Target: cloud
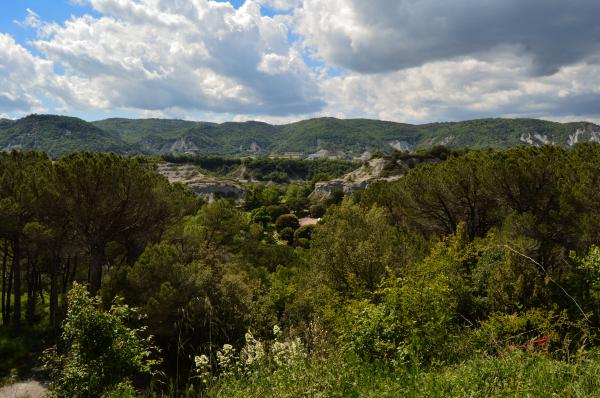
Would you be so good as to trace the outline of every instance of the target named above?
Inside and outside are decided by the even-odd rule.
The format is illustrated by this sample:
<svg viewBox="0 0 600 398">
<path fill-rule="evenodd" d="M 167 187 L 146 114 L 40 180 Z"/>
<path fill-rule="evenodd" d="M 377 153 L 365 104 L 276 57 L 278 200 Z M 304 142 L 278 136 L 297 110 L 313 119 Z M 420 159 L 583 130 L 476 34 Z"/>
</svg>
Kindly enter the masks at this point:
<svg viewBox="0 0 600 398">
<path fill-rule="evenodd" d="M 91 107 L 109 108 L 113 107 L 152 110 L 174 108 L 234 113 L 284 115 L 317 111 L 323 106 L 314 73 L 305 65 L 302 56 L 288 41 L 290 17 L 279 15 L 267 17 L 261 15 L 259 4 L 249 0 L 237 10 L 229 4 L 203 0 L 188 1 L 124 0 L 89 0 L 90 5 L 103 16 L 97 19 L 89 15 L 71 18 L 62 25 L 45 26 L 45 36 L 32 43 L 46 58 L 64 67 L 66 76 L 78 103 L 84 103 Z"/>
<path fill-rule="evenodd" d="M 35 57 L 28 51 L 16 42 L 12 36 L 0 33 L 0 78 L 0 113 L 7 114 L 20 114 L 44 109 L 41 97 L 48 95 L 53 95 L 56 91 L 58 83 L 54 76 L 52 62 Z"/>
<path fill-rule="evenodd" d="M 353 73 L 328 79 L 322 83 L 328 105 L 324 112 L 342 117 L 353 117 L 364 116 L 381 119 L 420 123 L 502 116 L 519 117 L 539 117 L 551 119 L 573 119 L 578 116 L 587 118 L 600 115 L 600 65 L 583 63 L 563 68 L 555 75 L 540 77 L 530 76 L 527 72 L 530 61 L 527 56 L 522 59 L 489 59 L 484 61 L 468 57 L 462 59 L 433 62 L 420 66 L 393 72 L 368 75 Z"/>
<path fill-rule="evenodd" d="M 122 113 L 223 121 L 256 119 L 281 123 L 314 116 L 368 117 L 415 123 L 496 116 L 539 117 L 563 120 L 600 119 L 600 25 L 594 20 L 600 13 L 600 2 L 587 0 L 562 1 L 556 0 L 455 0 L 448 2 L 429 0 L 248 0 L 238 9 L 229 3 L 204 0 L 69 0 L 93 8 L 96 16 L 84 15 L 49 24 L 31 9 L 19 27 L 36 29 L 37 37 L 26 44 L 19 44 L 9 35 L 0 33 L 0 114 L 18 115 L 46 109 L 63 113 Z"/>
<path fill-rule="evenodd" d="M 510 48 L 517 56 L 530 55 L 533 61 L 532 72 L 539 75 L 554 74 L 560 67 L 597 57 L 600 46 L 600 25 L 597 20 L 600 10 L 600 3 L 596 0 L 485 0 L 456 0 L 450 1 L 428 0 L 304 0 L 303 7 L 296 12 L 298 33 L 303 36 L 304 44 L 327 63 L 362 73 L 376 73 L 393 71 L 418 66 L 432 62 L 466 56 L 480 58 L 496 52 L 500 48 Z"/>
<path fill-rule="evenodd" d="M 32 9 L 27 8 L 26 10 L 27 14 L 24 20 L 20 21 L 14 20 L 13 22 L 19 26 L 23 28 L 39 28 L 42 26 L 42 22 L 38 14 L 31 10 Z"/>
</svg>

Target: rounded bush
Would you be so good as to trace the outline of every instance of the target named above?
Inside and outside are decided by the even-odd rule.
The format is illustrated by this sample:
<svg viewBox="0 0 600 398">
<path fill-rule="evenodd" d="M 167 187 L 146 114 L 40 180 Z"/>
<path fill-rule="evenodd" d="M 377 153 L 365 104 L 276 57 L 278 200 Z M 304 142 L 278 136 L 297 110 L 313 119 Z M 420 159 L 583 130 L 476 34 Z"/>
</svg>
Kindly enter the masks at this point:
<svg viewBox="0 0 600 398">
<path fill-rule="evenodd" d="M 276 228 L 278 232 L 281 232 L 284 228 L 288 228 L 292 229 L 292 232 L 299 228 L 300 226 L 299 221 L 297 216 L 292 214 L 285 214 L 280 216 L 279 216 L 276 221 Z"/>
</svg>

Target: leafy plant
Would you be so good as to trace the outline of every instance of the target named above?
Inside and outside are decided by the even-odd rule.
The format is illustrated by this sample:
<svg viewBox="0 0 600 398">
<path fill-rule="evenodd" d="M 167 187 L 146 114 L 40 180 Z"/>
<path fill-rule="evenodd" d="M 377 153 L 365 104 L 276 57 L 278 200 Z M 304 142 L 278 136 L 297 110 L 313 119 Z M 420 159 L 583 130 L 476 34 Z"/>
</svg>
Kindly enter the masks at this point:
<svg viewBox="0 0 600 398">
<path fill-rule="evenodd" d="M 50 377 L 49 385 L 52 397 L 100 397 L 116 389 L 121 389 L 123 384 L 141 374 L 150 374 L 153 368 L 158 362 L 152 358 L 155 350 L 149 337 L 142 337 L 144 329 L 131 328 L 126 325 L 127 321 L 138 316 L 136 311 L 116 300 L 109 311 L 102 311 L 99 297 L 91 297 L 84 285 L 75 283 L 68 296 L 69 305 L 66 318 L 63 324 L 62 341 L 65 345 L 64 353 L 56 347 L 45 350 L 43 357 L 44 367 Z"/>
</svg>

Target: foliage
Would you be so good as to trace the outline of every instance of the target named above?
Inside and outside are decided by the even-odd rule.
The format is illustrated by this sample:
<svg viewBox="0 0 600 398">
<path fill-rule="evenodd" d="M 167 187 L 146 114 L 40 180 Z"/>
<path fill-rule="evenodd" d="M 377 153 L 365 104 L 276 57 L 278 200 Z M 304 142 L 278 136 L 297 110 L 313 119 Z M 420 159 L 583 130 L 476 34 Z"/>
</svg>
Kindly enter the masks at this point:
<svg viewBox="0 0 600 398">
<path fill-rule="evenodd" d="M 546 356 L 516 352 L 501 357 L 479 356 L 455 365 L 427 370 L 421 369 L 405 372 L 393 371 L 379 364 L 366 363 L 350 355 L 333 354 L 322 358 L 311 358 L 300 366 L 273 372 L 268 368 L 262 368 L 252 378 L 244 377 L 224 378 L 210 388 L 209 395 L 215 397 L 248 398 L 270 396 L 286 398 L 306 396 L 349 397 L 466 397 L 489 397 L 528 396 L 536 397 L 559 396 L 595 397 L 600 386 L 597 375 L 600 370 L 600 362 L 596 352 L 571 363 L 554 360 Z"/>
<path fill-rule="evenodd" d="M 11 147 L 23 150 L 33 150 L 44 151 L 54 158 L 79 151 L 111 152 L 124 153 L 130 151 L 130 146 L 114 134 L 104 131 L 90 123 L 77 118 L 52 115 L 38 115 L 34 114 L 18 120 L 8 125 L 4 128 L 0 127 L 0 148 Z"/>
<path fill-rule="evenodd" d="M 334 289 L 347 294 L 360 293 L 363 289 L 374 291 L 388 270 L 396 267 L 395 261 L 397 257 L 397 237 L 394 229 L 388 224 L 385 213 L 381 209 L 374 207 L 366 212 L 346 199 L 340 206 L 331 208 L 324 219 L 322 224 L 316 227 L 312 238 L 311 249 L 311 262 L 315 272 L 323 275 L 324 281 Z"/>
<path fill-rule="evenodd" d="M 280 233 L 284 228 L 289 228 L 293 231 L 299 228 L 300 224 L 297 216 L 293 214 L 283 214 L 277 218 L 275 222 L 276 228 Z"/>
<path fill-rule="evenodd" d="M 349 324 L 341 333 L 341 340 L 345 342 L 346 347 L 367 360 L 383 360 L 393 366 L 411 365 L 416 366 L 447 361 L 451 358 L 458 359 L 456 347 L 458 346 L 457 334 L 459 329 L 456 320 L 460 300 L 461 290 L 456 286 L 462 283 L 451 280 L 460 276 L 459 271 L 452 262 L 452 243 L 451 239 L 447 244 L 441 243 L 439 250 L 444 250 L 443 257 L 436 254 L 407 271 L 403 278 L 390 278 L 382 282 L 381 286 L 374 294 L 378 299 L 374 302 L 367 300 L 352 302 L 347 310 L 350 315 Z"/>
<path fill-rule="evenodd" d="M 294 232 L 294 239 L 298 240 L 299 239 L 306 239 L 310 240 L 312 236 L 312 234 L 315 228 L 315 225 L 309 225 L 311 224 L 307 225 L 304 225 L 300 227 L 295 231 Z"/>
<path fill-rule="evenodd" d="M 294 229 L 290 227 L 285 227 L 279 231 L 279 235 L 280 239 L 288 243 L 288 244 L 292 244 L 294 241 Z"/>
<path fill-rule="evenodd" d="M 149 340 L 141 337 L 141 329 L 130 328 L 124 323 L 135 315 L 135 311 L 128 306 L 116 303 L 106 312 L 100 309 L 100 302 L 98 298 L 90 297 L 84 285 L 74 284 L 68 296 L 69 304 L 67 315 L 63 325 L 62 341 L 69 346 L 65 355 L 60 355 L 56 348 L 51 348 L 44 353 L 45 368 L 50 373 L 50 390 L 52 395 L 58 397 L 100 397 L 112 390 L 133 377 L 144 373 L 149 374 L 156 362 L 150 359 L 154 349 Z"/>
<path fill-rule="evenodd" d="M 222 124 L 176 120 L 146 119 L 139 120 L 109 119 L 88 123 L 80 119 L 49 115 L 32 115 L 19 120 L 0 124 L 0 148 L 20 146 L 29 149 L 45 150 L 52 156 L 59 156 L 78 150 L 101 151 L 112 151 L 120 153 L 161 154 L 182 148 L 181 153 L 192 149 L 205 156 L 253 156 L 274 153 L 297 152 L 308 154 L 321 150 L 352 152 L 355 156 L 367 151 L 390 151 L 389 141 L 403 141 L 417 149 L 434 147 L 450 139 L 452 147 L 465 148 L 505 148 L 521 145 L 523 137 L 544 136 L 549 140 L 566 146 L 570 135 L 579 130 L 586 132 L 582 139 L 589 139 L 598 126 L 588 123 L 559 123 L 530 119 L 481 119 L 468 121 L 414 125 L 374 120 L 357 119 L 343 120 L 332 118 L 317 118 L 279 126 L 254 121 L 238 123 L 228 122 Z M 308 180 L 323 172 L 332 176 L 332 169 L 320 170 L 316 167 Z M 336 173 L 345 174 L 336 167 Z M 290 178 L 294 175 L 287 173 Z"/>
<path fill-rule="evenodd" d="M 326 211 L 326 207 L 324 205 L 320 204 L 317 204 L 310 206 L 310 216 L 314 218 L 320 218 L 324 216 Z"/>
<path fill-rule="evenodd" d="M 55 351 L 68 354 L 48 367 L 72 388 L 81 381 L 84 391 L 92 382 L 112 396 L 135 396 L 135 390 L 145 389 L 149 395 L 195 396 L 272 394 L 276 396 L 326 394 L 344 396 L 417 396 L 421 392 L 445 396 L 511 394 L 542 391 L 533 383 L 546 378 L 555 384 L 548 389 L 558 395 L 589 395 L 593 383 L 586 372 L 597 369 L 597 332 L 600 320 L 600 205 L 600 146 L 585 143 L 567 151 L 558 147 L 518 148 L 502 151 L 458 151 L 441 148 L 413 153 L 382 153 L 383 159 L 404 169 L 402 179 L 372 182 L 361 195 L 333 197 L 318 225 L 299 227 L 299 218 L 307 214 L 311 184 L 295 181 L 285 186 L 249 182 L 244 204 L 220 200 L 201 204 L 189 191 L 158 176 L 151 160 L 80 152 L 55 161 L 36 153 L 0 153 L 0 259 L 2 323 L 0 349 L 6 355 L 1 366 L 15 367 L 23 377 L 41 348 L 49 346 L 60 332 L 60 321 L 68 315 L 63 334 L 73 338 Z M 74 282 L 93 280 L 102 299 L 85 296 L 91 303 L 88 312 L 95 342 L 119 340 L 106 330 L 136 331 L 134 338 L 155 334 L 162 361 L 152 385 L 131 366 L 123 366 L 126 376 L 99 360 L 78 368 L 84 357 L 72 343 L 78 337 L 65 297 Z M 296 181 L 309 165 L 281 160 L 237 159 L 232 168 L 253 167 L 262 175 L 283 172 Z M 279 349 L 291 349 L 297 336 L 307 355 L 290 367 L 276 366 L 272 325 L 282 325 Z M 117 295 L 146 317 L 131 319 L 131 327 L 108 308 Z M 217 173 L 226 172 L 227 162 L 205 159 Z M 126 360 L 110 348 L 95 353 Z M 194 357 L 204 358 L 199 364 L 210 371 L 197 373 Z M 567 379 L 564 372 L 582 372 Z M 455 125 L 438 124 L 440 131 Z"/>
</svg>

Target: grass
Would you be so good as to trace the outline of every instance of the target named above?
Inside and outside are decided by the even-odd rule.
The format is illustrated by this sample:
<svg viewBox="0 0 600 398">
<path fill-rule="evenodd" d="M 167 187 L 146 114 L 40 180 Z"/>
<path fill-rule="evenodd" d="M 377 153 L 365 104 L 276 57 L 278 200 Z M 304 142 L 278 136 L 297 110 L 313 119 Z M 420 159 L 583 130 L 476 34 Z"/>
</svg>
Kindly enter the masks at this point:
<svg viewBox="0 0 600 398">
<path fill-rule="evenodd" d="M 11 325 L 6 326 L 0 325 L 0 386 L 8 378 L 19 376 L 26 377 L 31 375 L 31 369 L 37 365 L 38 357 L 42 350 L 53 344 L 55 336 L 52 332 L 48 323 L 49 304 L 49 298 L 47 294 L 44 295 L 44 304 L 38 303 L 36 310 L 36 316 L 40 317 L 43 321 L 37 323 L 33 326 L 28 325 L 26 318 L 26 311 L 28 298 L 26 294 L 22 295 L 21 310 L 21 331 L 16 335 Z M 11 294 L 11 303 L 14 303 L 14 296 Z"/>
<path fill-rule="evenodd" d="M 274 371 L 260 371 L 247 378 L 234 378 L 222 379 L 209 390 L 208 397 L 257 397 L 416 397 L 597 397 L 600 391 L 600 355 L 591 354 L 575 363 L 568 363 L 540 355 L 533 355 L 522 353 L 513 353 L 503 357 L 484 357 L 472 359 L 459 364 L 423 371 L 393 371 L 388 368 L 362 362 L 355 358 L 346 356 L 336 356 L 324 359 L 313 360 L 290 369 L 282 369 Z"/>
</svg>

